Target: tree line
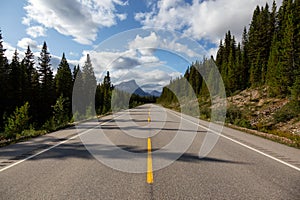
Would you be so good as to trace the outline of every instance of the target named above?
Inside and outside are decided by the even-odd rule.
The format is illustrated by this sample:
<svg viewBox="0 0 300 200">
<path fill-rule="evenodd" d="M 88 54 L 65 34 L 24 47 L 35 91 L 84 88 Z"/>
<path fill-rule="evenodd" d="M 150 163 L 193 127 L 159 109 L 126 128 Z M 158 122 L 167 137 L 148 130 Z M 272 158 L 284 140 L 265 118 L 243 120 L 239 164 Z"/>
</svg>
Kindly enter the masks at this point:
<svg viewBox="0 0 300 200">
<path fill-rule="evenodd" d="M 252 19 L 248 31 L 245 26 L 242 36 L 242 41 L 237 43 L 235 38 L 229 30 L 225 35 L 225 37 L 220 43 L 216 58 L 205 59 L 201 62 L 197 61 L 188 68 L 183 76 L 171 81 L 168 87 L 165 87 L 159 100 L 161 102 L 169 102 L 176 101 L 176 98 L 170 88 L 180 88 L 178 90 L 189 95 L 185 83 L 189 83 L 192 87 L 194 92 L 198 97 L 209 96 L 206 84 L 212 84 L 214 88 L 218 88 L 218 85 L 213 85 L 212 75 L 215 73 L 209 65 L 214 61 L 222 77 L 225 87 L 227 96 L 230 96 L 238 92 L 251 87 L 256 87 L 267 86 L 269 96 L 286 97 L 290 96 L 294 100 L 298 101 L 300 96 L 300 1 L 296 0 L 283 0 L 282 4 L 278 10 L 274 0 L 271 10 L 268 4 L 263 7 L 258 6 L 254 11 Z M 204 82 L 203 75 L 207 77 L 208 82 Z M 204 71 L 201 77 L 199 70 Z M 187 82 L 183 81 L 184 78 Z"/>
<path fill-rule="evenodd" d="M 82 68 L 78 65 L 71 70 L 70 66 L 66 58 L 64 52 L 58 67 L 55 76 L 51 64 L 51 56 L 45 41 L 38 58 L 38 63 L 35 63 L 34 55 L 29 46 L 22 60 L 20 60 L 18 50 L 15 51 L 10 63 L 5 55 L 6 50 L 3 46 L 3 39 L 0 31 L 0 92 L 1 96 L 0 101 L 0 132 L 7 133 L 9 137 L 13 137 L 22 130 L 29 129 L 45 130 L 49 131 L 54 130 L 59 127 L 64 126 L 74 119 L 72 112 L 72 93 L 75 80 L 77 84 L 82 90 L 83 97 L 90 97 L 95 99 L 86 99 L 89 101 L 95 100 L 97 114 L 102 114 L 110 111 L 110 100 L 113 87 L 110 81 L 109 72 L 102 83 L 97 83 L 90 57 L 88 54 L 85 63 Z M 77 119 L 81 119 L 85 118 L 89 111 L 85 106 L 84 110 L 76 109 L 76 115 Z"/>
</svg>

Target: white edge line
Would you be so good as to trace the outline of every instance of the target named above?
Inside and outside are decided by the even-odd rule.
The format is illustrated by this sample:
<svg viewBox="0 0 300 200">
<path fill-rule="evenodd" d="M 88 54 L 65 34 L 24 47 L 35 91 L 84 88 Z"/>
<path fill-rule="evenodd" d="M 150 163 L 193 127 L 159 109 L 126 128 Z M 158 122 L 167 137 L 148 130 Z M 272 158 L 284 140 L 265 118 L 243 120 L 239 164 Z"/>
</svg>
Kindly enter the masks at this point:
<svg viewBox="0 0 300 200">
<path fill-rule="evenodd" d="M 173 111 L 169 113 L 172 113 L 174 115 L 176 115 L 178 117 L 196 125 L 204 129 L 220 136 L 233 142 L 249 149 L 267 157 L 285 165 L 298 171 L 300 171 L 300 168 L 297 167 L 291 164 L 277 158 L 263 152 L 252 147 L 242 143 L 229 137 L 217 132 L 206 127 L 202 125 L 196 123 L 188 119 L 183 118 L 183 117 L 178 115 L 177 113 L 173 113 L 174 112 Z M 168 110 L 170 111 L 169 108 Z M 198 118 L 197 120 L 199 120 Z"/>
<path fill-rule="evenodd" d="M 93 130 L 102 125 L 104 125 L 124 115 L 120 115 L 116 117 L 115 117 L 108 121 L 98 125 L 79 134 L 77 134 L 73 136 L 72 137 L 50 147 L 30 156 L 16 162 L 12 164 L 1 169 L 0 168 L 0 172 L 2 172 L 21 163 L 28 160 L 33 158 L 52 149 L 65 143 L 89 132 Z"/>
<path fill-rule="evenodd" d="M 221 134 L 202 125 L 196 123 L 188 119 L 186 119 L 180 116 L 175 113 L 169 112 L 178 117 L 179 117 L 204 129 L 220 136 L 233 142 L 249 149 L 258 153 L 274 160 L 292 168 L 298 171 L 300 171 L 300 168 L 297 167 L 279 159 L 263 152 L 256 149 L 240 142 L 229 137 Z M 120 115 L 108 121 L 94 127 L 95 128 L 89 129 L 87 130 L 70 138 L 59 143 L 41 151 L 37 153 L 19 161 L 3 168 L 1 170 L 0 168 L 0 172 L 4 171 L 23 162 L 33 158 L 56 147 L 61 145 L 69 141 L 87 133 L 102 125 L 104 125 L 121 116 L 123 115 Z"/>
</svg>

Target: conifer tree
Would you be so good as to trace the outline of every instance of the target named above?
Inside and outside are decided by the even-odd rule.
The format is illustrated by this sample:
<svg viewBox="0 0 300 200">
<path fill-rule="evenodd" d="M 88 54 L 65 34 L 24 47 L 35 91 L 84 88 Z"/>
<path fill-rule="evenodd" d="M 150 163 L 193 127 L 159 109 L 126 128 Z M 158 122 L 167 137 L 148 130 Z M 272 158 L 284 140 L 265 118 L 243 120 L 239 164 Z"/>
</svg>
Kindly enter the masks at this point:
<svg viewBox="0 0 300 200">
<path fill-rule="evenodd" d="M 19 61 L 19 56 L 17 50 L 15 50 L 12 60 L 10 64 L 9 84 L 9 93 L 7 94 L 9 98 L 10 102 L 10 109 L 8 110 L 12 111 L 16 108 L 14 107 L 18 107 L 23 104 L 22 89 L 22 80 L 24 79 L 24 75 Z"/>
<path fill-rule="evenodd" d="M 5 55 L 5 53 L 6 49 L 4 49 L 3 44 L 3 40 L 1 30 L 0 31 L 0 94 L 7 94 L 8 90 L 8 76 L 9 72 L 8 67 L 8 61 Z M 9 105 L 9 101 L 7 97 L 7 95 L 1 95 L 0 102 L 0 118 L 2 118 L 5 112 L 8 105 Z M 0 120 L 0 130 L 3 129 L 3 120 Z"/>
<path fill-rule="evenodd" d="M 95 110 L 90 107 L 93 105 L 95 105 L 95 95 L 97 84 L 96 78 L 94 72 L 94 71 L 90 57 L 89 53 L 88 55 L 87 53 L 87 58 L 83 67 L 82 70 L 83 86 L 84 90 L 82 94 L 84 98 L 83 101 L 83 109 L 87 110 L 85 111 L 91 110 Z M 94 115 L 94 113 L 90 114 L 93 115 Z"/>
<path fill-rule="evenodd" d="M 28 45 L 26 53 L 25 51 L 25 56 L 21 62 L 22 67 L 26 72 L 25 89 L 24 96 L 25 102 L 28 102 L 30 106 L 29 108 L 29 112 L 32 116 L 32 121 L 36 121 L 38 117 L 38 113 L 39 95 L 39 86 L 40 88 L 39 81 L 39 75 L 35 67 L 33 66 L 35 65 L 34 56 L 29 46 Z"/>
<path fill-rule="evenodd" d="M 55 77 L 56 95 L 57 97 L 62 96 L 63 99 L 64 97 L 64 108 L 68 110 L 65 111 L 70 118 L 71 116 L 71 106 L 73 83 L 71 70 L 68 63 L 64 53 L 63 54 L 63 55 L 57 71 L 57 73 Z"/>
<path fill-rule="evenodd" d="M 50 118 L 52 114 L 52 110 L 51 106 L 55 104 L 55 91 L 53 73 L 50 62 L 51 61 L 51 57 L 49 52 L 47 46 L 46 42 L 44 42 L 40 55 L 39 59 L 38 57 L 39 62 L 38 69 L 40 80 L 39 104 L 39 112 L 40 118 L 39 123 L 43 123 Z"/>
</svg>

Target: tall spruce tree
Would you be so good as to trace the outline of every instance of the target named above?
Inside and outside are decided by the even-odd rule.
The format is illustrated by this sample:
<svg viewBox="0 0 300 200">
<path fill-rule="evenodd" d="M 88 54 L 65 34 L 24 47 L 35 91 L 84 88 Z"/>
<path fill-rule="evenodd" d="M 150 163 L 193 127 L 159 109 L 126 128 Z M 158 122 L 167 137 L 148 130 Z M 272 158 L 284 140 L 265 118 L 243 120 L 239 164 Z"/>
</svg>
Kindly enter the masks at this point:
<svg viewBox="0 0 300 200">
<path fill-rule="evenodd" d="M 94 73 L 94 69 L 92 65 L 92 64 L 89 53 L 88 55 L 87 53 L 87 58 L 84 65 L 82 69 L 84 84 L 86 90 L 87 88 L 87 95 L 90 97 L 92 97 L 94 94 L 97 83 L 96 78 Z"/>
<path fill-rule="evenodd" d="M 48 50 L 46 42 L 44 42 L 40 55 L 41 56 L 37 59 L 39 60 L 38 70 L 40 78 L 40 82 L 39 103 L 39 123 L 43 123 L 47 120 L 52 116 L 53 110 L 51 106 L 55 104 L 56 97 L 55 96 L 55 92 L 54 81 L 53 72 L 51 68 L 51 63 L 50 65 L 51 58 L 50 54 Z"/>
<path fill-rule="evenodd" d="M 109 72 L 107 70 L 107 73 L 105 77 L 104 76 L 103 85 L 103 104 L 102 113 L 106 113 L 110 111 L 111 107 L 111 93 L 112 87 L 111 83 L 110 76 Z"/>
<path fill-rule="evenodd" d="M 18 51 L 16 49 L 15 51 L 10 64 L 9 84 L 9 91 L 7 95 L 8 95 L 10 102 L 10 106 L 9 110 L 12 111 L 17 107 L 23 105 L 23 91 L 22 91 L 24 83 L 25 77 L 25 72 L 26 71 L 22 70 L 21 65 L 19 59 Z"/>
<path fill-rule="evenodd" d="M 59 65 L 56 76 L 55 77 L 56 95 L 57 97 L 62 96 L 64 99 L 64 108 L 66 109 L 65 113 L 66 111 L 67 116 L 71 117 L 71 108 L 73 83 L 71 70 L 68 63 L 64 53 L 63 52 L 62 58 Z"/>
<path fill-rule="evenodd" d="M 29 108 L 29 112 L 32 117 L 31 121 L 37 121 L 38 117 L 38 112 L 39 96 L 39 86 L 40 88 L 39 81 L 39 75 L 34 65 L 35 65 L 34 56 L 29 46 L 28 45 L 26 53 L 25 51 L 25 56 L 21 62 L 22 68 L 24 68 L 26 72 L 26 76 L 24 98 L 27 103 L 28 101 L 30 106 Z"/>
<path fill-rule="evenodd" d="M 7 94 L 8 90 L 8 85 L 9 87 L 8 80 L 8 76 L 9 72 L 8 65 L 8 61 L 5 55 L 5 53 L 6 49 L 3 46 L 3 40 L 1 30 L 0 31 L 0 94 Z M 9 106 L 9 101 L 7 97 L 7 95 L 1 95 L 0 102 L 0 118 L 2 119 L 3 116 L 6 110 L 7 106 Z M 3 120 L 0 120 L 0 130 L 3 129 Z"/>
<path fill-rule="evenodd" d="M 242 56 L 241 67 L 242 67 L 241 75 L 242 83 L 241 81 L 242 88 L 240 89 L 246 89 L 249 85 L 249 78 L 250 64 L 248 54 L 248 47 L 249 43 L 248 36 L 247 28 L 245 26 L 244 29 L 242 39 L 242 44 L 241 48 L 242 52 Z"/>
<path fill-rule="evenodd" d="M 94 72 L 94 71 L 90 57 L 89 53 L 88 55 L 87 53 L 87 58 L 84 65 L 82 69 L 82 74 L 84 86 L 83 97 L 84 95 L 83 104 L 84 102 L 83 110 L 84 108 L 87 112 L 92 109 L 92 111 L 95 109 L 90 107 L 93 105 L 95 105 L 95 95 L 97 84 L 96 78 Z M 92 115 L 94 114 L 93 112 Z M 86 114 L 89 115 L 91 114 Z"/>
</svg>

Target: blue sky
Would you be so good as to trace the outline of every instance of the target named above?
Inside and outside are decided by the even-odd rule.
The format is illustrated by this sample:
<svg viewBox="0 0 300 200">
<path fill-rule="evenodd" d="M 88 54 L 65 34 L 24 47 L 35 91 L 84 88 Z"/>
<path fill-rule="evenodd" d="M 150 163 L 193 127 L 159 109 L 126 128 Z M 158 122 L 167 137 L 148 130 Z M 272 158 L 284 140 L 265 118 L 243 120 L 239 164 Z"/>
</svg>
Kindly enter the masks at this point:
<svg viewBox="0 0 300 200">
<path fill-rule="evenodd" d="M 125 0 L 1 0 L 0 24 L 5 48 L 7 48 L 6 56 L 10 59 L 14 50 L 18 49 L 21 58 L 28 44 L 38 57 L 42 43 L 46 41 L 52 57 L 52 66 L 55 72 L 63 51 L 72 67 L 76 64 L 83 64 L 87 53 L 91 55 L 97 78 L 101 82 L 101 76 L 106 70 L 110 70 L 113 82 L 116 83 L 130 79 L 135 79 L 139 85 L 147 85 L 152 84 L 158 86 L 152 89 L 161 90 L 162 86 L 168 83 L 170 79 L 180 75 L 191 62 L 204 56 L 215 55 L 219 42 L 227 31 L 231 30 L 239 41 L 243 28 L 249 25 L 253 11 L 257 5 L 264 6 L 267 2 L 271 5 L 273 0 L 251 0 L 247 1 L 239 0 L 210 0 L 206 1 L 200 0 Z M 281 0 L 277 0 L 277 5 L 281 4 Z"/>
</svg>

